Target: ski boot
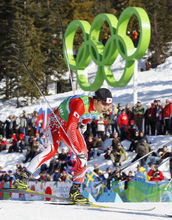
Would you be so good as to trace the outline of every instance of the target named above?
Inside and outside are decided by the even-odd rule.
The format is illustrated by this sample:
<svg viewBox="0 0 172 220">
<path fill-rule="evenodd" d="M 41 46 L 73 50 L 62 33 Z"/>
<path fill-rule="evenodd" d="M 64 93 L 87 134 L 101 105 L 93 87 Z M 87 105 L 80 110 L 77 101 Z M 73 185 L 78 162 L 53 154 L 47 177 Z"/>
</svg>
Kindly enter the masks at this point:
<svg viewBox="0 0 172 220">
<path fill-rule="evenodd" d="M 74 183 L 71 188 L 69 194 L 69 196 L 71 203 L 84 204 L 88 204 L 90 203 L 88 199 L 83 196 L 80 192 L 81 184 L 76 184 Z"/>
<path fill-rule="evenodd" d="M 13 188 L 23 189 L 27 190 L 25 189 L 29 189 L 28 185 L 27 184 L 28 181 L 30 176 L 31 176 L 31 174 L 25 170 L 23 170 L 20 175 L 15 181 L 13 184 Z"/>
</svg>

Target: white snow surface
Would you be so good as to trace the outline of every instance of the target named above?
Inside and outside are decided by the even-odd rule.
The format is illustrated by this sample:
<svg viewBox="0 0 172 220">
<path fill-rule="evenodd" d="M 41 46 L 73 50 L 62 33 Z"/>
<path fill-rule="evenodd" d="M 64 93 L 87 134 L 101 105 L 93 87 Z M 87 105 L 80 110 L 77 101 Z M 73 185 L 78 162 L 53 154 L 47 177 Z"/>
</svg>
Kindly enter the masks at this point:
<svg viewBox="0 0 172 220">
<path fill-rule="evenodd" d="M 131 208 L 142 208 L 157 207 L 153 211 L 145 212 L 134 212 L 128 211 L 93 209 L 91 208 L 71 206 L 58 206 L 50 205 L 45 202 L 39 201 L 32 201 L 27 202 L 23 201 L 0 201 L 0 220 L 7 220 L 11 219 L 16 220 L 29 220 L 64 219 L 96 219 L 101 220 L 108 219 L 125 220 L 136 219 L 143 220 L 152 219 L 150 220 L 159 219 L 167 219 L 167 218 L 159 215 L 166 214 L 172 214 L 172 207 L 171 203 L 127 203 L 121 204 L 118 203 L 108 204 L 113 206 Z M 148 103 L 152 102 L 155 98 L 160 98 L 162 103 L 168 98 L 172 101 L 172 56 L 167 59 L 165 63 L 159 66 L 155 69 L 143 72 L 139 72 L 138 81 L 138 99 L 141 100 L 144 106 Z M 42 98 L 37 103 L 31 106 L 16 109 L 14 104 L 15 100 L 4 102 L 0 101 L 0 120 L 4 121 L 10 114 L 19 116 L 24 109 L 27 113 L 31 113 L 35 110 L 38 111 L 41 106 L 46 107 L 47 105 Z M 129 84 L 124 88 L 111 88 L 114 103 L 121 103 L 124 107 L 127 102 L 133 105 L 133 83 L 131 79 Z M 24 154 L 15 153 L 7 154 L 5 151 L 0 154 L 0 165 L 7 171 L 10 169 L 14 171 L 16 164 L 21 162 L 24 158 Z M 149 140 L 153 149 L 157 149 L 164 144 L 167 144 L 169 151 L 172 145 L 172 136 L 158 136 L 153 137 L 148 137 Z M 73 92 L 67 92 L 67 93 L 52 95 L 46 97 L 52 107 L 58 106 L 62 100 L 68 96 L 73 95 Z M 88 163 L 88 169 L 93 169 L 93 164 L 98 162 L 100 169 L 105 171 L 107 166 L 109 166 L 113 169 L 111 161 L 104 160 L 103 156 L 101 156 Z M 123 60 L 119 59 L 113 66 L 114 75 L 120 75 L 123 70 L 124 65 Z M 170 178 L 168 163 L 164 163 L 159 169 L 164 173 L 166 179 Z M 86 93 L 80 89 L 77 89 L 74 94 L 93 94 L 91 93 Z M 132 159 L 135 153 L 128 153 L 127 151 L 128 160 Z M 127 150 L 129 144 L 126 140 L 123 145 Z M 93 69 L 91 66 L 86 69 L 90 74 Z M 108 146 L 111 140 L 107 140 L 106 147 Z M 135 170 L 136 163 L 132 169 Z M 108 86 L 105 82 L 103 86 Z M 94 74 L 96 70 L 91 73 Z"/>
<path fill-rule="evenodd" d="M 172 205 L 169 203 L 122 203 L 118 204 L 112 203 L 106 204 L 106 205 L 125 208 L 130 208 L 141 209 L 155 207 L 155 209 L 151 211 L 138 211 L 140 212 L 125 210 L 118 211 L 120 210 L 104 209 L 95 209 L 86 207 L 68 206 L 63 206 L 51 205 L 46 202 L 34 201 L 30 202 L 14 201 L 0 201 L 0 212 L 1 220 L 11 220 L 9 219 L 18 220 L 53 220 L 57 219 L 68 220 L 82 220 L 80 219 L 87 220 L 85 219 L 94 220 L 106 220 L 110 219 L 121 220 L 131 220 L 135 219 L 144 220 L 162 220 L 168 219 L 167 216 L 162 215 L 168 214 L 172 214 Z"/>
</svg>

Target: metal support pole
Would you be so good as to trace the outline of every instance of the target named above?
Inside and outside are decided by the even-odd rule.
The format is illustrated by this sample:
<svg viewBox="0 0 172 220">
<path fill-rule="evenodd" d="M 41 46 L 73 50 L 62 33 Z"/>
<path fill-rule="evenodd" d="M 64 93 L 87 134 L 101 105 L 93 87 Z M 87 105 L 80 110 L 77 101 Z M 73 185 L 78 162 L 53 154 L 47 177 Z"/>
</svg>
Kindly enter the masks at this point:
<svg viewBox="0 0 172 220">
<path fill-rule="evenodd" d="M 133 77 L 133 104 L 134 106 L 137 102 L 138 98 L 137 90 L 138 78 L 138 60 L 135 60 L 135 67 Z"/>
</svg>

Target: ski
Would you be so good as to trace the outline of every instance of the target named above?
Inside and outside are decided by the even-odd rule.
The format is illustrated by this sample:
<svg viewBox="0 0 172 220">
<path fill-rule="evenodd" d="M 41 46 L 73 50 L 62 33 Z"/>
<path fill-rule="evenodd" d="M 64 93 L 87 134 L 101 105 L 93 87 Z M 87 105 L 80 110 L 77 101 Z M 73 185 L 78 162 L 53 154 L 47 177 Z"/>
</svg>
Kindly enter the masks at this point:
<svg viewBox="0 0 172 220">
<path fill-rule="evenodd" d="M 0 191 L 3 192 L 9 192 L 16 193 L 27 194 L 40 196 L 46 198 L 51 198 L 56 199 L 62 201 L 60 202 L 49 202 L 45 204 L 56 205 L 69 205 L 74 206 L 72 205 L 87 207 L 107 209 L 121 210 L 126 211 L 145 211 L 151 211 L 155 209 L 155 207 L 150 208 L 146 209 L 137 209 L 127 208 L 111 206 L 101 205 L 93 203 L 89 202 L 91 203 L 86 204 L 82 204 L 71 202 L 69 198 L 66 198 L 54 195 L 50 195 L 45 193 L 34 191 L 29 189 L 25 189 L 9 188 L 0 188 Z"/>
<path fill-rule="evenodd" d="M 62 205 L 67 206 L 65 205 L 71 206 L 69 205 L 74 206 L 76 206 L 87 207 L 101 209 L 108 209 L 115 210 L 124 211 L 139 212 L 144 212 L 151 211 L 155 209 L 155 207 L 153 207 L 145 209 L 141 209 L 127 208 L 112 206 L 101 205 L 93 203 L 89 202 L 91 203 L 86 204 L 82 204 L 70 202 L 48 202 L 45 204 L 54 205 Z"/>
<path fill-rule="evenodd" d="M 23 194 L 27 194 L 40 196 L 46 198 L 51 198 L 64 201 L 70 201 L 69 198 L 66 198 L 58 196 L 47 194 L 42 192 L 34 191 L 29 189 L 25 189 L 11 188 L 0 188 L 0 191 L 3 192 L 19 193 Z"/>
</svg>

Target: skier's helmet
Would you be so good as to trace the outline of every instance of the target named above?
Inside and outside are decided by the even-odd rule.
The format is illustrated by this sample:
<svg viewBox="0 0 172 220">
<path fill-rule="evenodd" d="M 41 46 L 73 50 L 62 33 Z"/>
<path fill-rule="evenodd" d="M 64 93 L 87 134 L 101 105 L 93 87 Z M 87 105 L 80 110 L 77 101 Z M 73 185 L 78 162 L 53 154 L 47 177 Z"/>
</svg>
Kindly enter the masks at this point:
<svg viewBox="0 0 172 220">
<path fill-rule="evenodd" d="M 99 89 L 95 92 L 95 94 L 94 99 L 101 100 L 103 104 L 107 104 L 108 105 L 109 103 L 109 106 L 112 102 L 112 93 L 110 92 L 111 91 L 105 88 L 101 88 Z"/>
</svg>

